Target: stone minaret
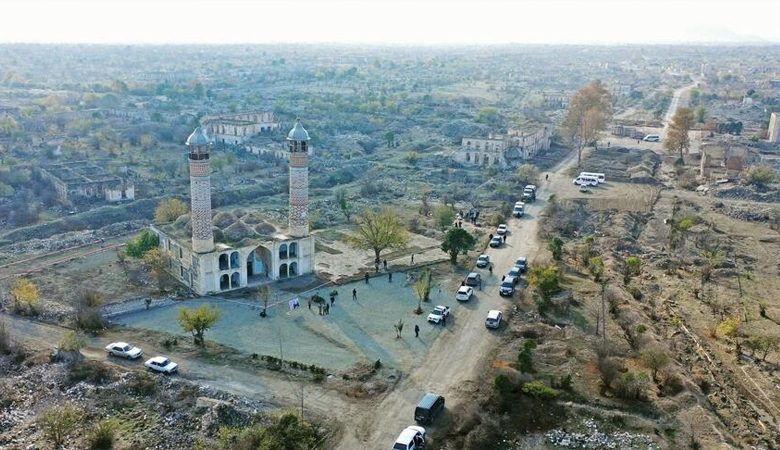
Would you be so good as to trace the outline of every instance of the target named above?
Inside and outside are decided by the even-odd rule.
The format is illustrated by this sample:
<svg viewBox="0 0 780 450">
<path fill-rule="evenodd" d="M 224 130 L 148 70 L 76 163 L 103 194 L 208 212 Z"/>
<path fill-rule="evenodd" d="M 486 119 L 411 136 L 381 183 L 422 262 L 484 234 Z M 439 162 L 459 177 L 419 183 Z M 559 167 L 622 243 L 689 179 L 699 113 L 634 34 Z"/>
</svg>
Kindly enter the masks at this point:
<svg viewBox="0 0 780 450">
<path fill-rule="evenodd" d="M 288 134 L 287 139 L 289 146 L 289 233 L 295 237 L 304 237 L 309 235 L 308 216 L 308 143 L 310 139 L 307 131 L 303 128 L 299 120 L 296 120 L 295 126 Z"/>
<path fill-rule="evenodd" d="M 196 253 L 207 253 L 214 250 L 214 241 L 212 229 L 211 206 L 211 198 L 209 152 L 210 140 L 202 128 L 198 127 L 187 139 L 186 144 L 189 149 L 188 158 L 189 162 L 191 197 L 192 250 Z"/>
</svg>

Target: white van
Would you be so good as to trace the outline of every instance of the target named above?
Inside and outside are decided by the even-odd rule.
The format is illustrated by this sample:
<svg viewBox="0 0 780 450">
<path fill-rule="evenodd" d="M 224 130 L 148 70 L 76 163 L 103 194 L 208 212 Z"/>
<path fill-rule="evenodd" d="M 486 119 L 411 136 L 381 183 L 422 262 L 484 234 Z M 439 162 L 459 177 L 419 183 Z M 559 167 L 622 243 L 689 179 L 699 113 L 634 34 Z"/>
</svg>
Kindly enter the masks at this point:
<svg viewBox="0 0 780 450">
<path fill-rule="evenodd" d="M 656 134 L 649 134 L 643 138 L 643 141 L 650 142 L 659 142 L 660 140 L 660 136 Z"/>
<path fill-rule="evenodd" d="M 599 183 L 604 183 L 606 180 L 605 175 L 606 174 L 602 173 L 581 172 L 580 174 L 581 178 L 582 176 L 587 177 L 596 177 Z"/>
<path fill-rule="evenodd" d="M 573 184 L 581 186 L 598 186 L 599 182 L 597 177 L 587 176 L 580 175 L 573 180 Z"/>
</svg>

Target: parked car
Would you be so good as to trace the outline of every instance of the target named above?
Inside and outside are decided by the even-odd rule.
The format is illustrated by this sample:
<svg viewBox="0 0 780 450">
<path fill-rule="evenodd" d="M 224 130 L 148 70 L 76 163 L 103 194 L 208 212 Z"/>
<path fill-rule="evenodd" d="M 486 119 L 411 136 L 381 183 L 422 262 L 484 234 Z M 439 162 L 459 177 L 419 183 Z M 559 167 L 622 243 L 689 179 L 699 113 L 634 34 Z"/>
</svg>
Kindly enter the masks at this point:
<svg viewBox="0 0 780 450">
<path fill-rule="evenodd" d="M 643 138 L 643 141 L 650 142 L 659 142 L 660 140 L 660 136 L 655 134 L 649 134 Z"/>
<path fill-rule="evenodd" d="M 496 233 L 499 235 L 504 235 L 508 232 L 508 228 L 506 224 L 500 224 L 497 228 Z"/>
<path fill-rule="evenodd" d="M 520 204 L 516 204 L 513 209 L 512 215 L 515 217 L 522 217 L 524 214 L 524 204 L 521 202 L 517 202 Z"/>
<path fill-rule="evenodd" d="M 598 186 L 599 184 L 598 178 L 591 176 L 586 176 L 580 175 L 573 180 L 573 184 L 581 186 Z"/>
<path fill-rule="evenodd" d="M 529 185 L 524 188 L 522 196 L 522 200 L 525 202 L 535 202 L 536 198 L 536 191 L 535 186 L 531 185 Z"/>
<path fill-rule="evenodd" d="M 481 283 L 481 276 L 479 273 L 474 272 L 470 273 L 469 273 L 465 280 L 465 285 L 468 286 L 479 286 Z"/>
<path fill-rule="evenodd" d="M 157 356 L 148 360 L 144 364 L 148 369 L 159 372 L 169 374 L 177 372 L 178 368 L 178 364 L 171 361 L 167 358 L 163 356 Z"/>
<path fill-rule="evenodd" d="M 116 356 L 125 358 L 130 359 L 136 359 L 143 355 L 142 349 L 130 345 L 124 342 L 115 342 L 117 343 L 112 343 L 105 347 L 106 350 L 109 356 Z"/>
<path fill-rule="evenodd" d="M 527 262 L 527 258 L 525 257 L 518 257 L 514 265 L 520 268 L 521 273 L 523 273 L 527 271 L 528 267 Z"/>
<path fill-rule="evenodd" d="M 490 310 L 486 319 L 485 324 L 487 328 L 491 328 L 495 329 L 500 327 L 501 322 L 503 318 L 502 312 L 498 310 Z"/>
<path fill-rule="evenodd" d="M 506 277 L 502 282 L 499 288 L 499 294 L 502 296 L 513 296 L 515 289 L 516 279 L 513 277 Z"/>
<path fill-rule="evenodd" d="M 447 318 L 450 314 L 450 307 L 442 305 L 437 305 L 431 313 L 427 317 L 428 322 L 431 322 L 437 324 L 443 321 L 446 316 Z"/>
<path fill-rule="evenodd" d="M 433 393 L 427 393 L 419 402 L 415 410 L 414 419 L 419 423 L 427 424 L 431 423 L 438 414 L 444 409 L 445 401 L 444 397 Z"/>
<path fill-rule="evenodd" d="M 515 266 L 508 272 L 507 277 L 515 278 L 515 283 L 516 285 L 518 281 L 521 274 L 521 271 L 519 267 Z"/>
<path fill-rule="evenodd" d="M 393 446 L 393 450 L 421 450 L 425 448 L 425 440 L 426 432 L 425 428 L 418 426 L 407 426 L 401 433 L 396 440 Z"/>
<path fill-rule="evenodd" d="M 483 254 L 478 257 L 478 258 L 476 262 L 476 266 L 480 268 L 482 268 L 487 267 L 490 263 L 490 259 L 488 255 Z"/>
<path fill-rule="evenodd" d="M 501 246 L 503 242 L 503 239 L 499 236 L 494 236 L 489 243 L 489 246 L 493 248 L 497 248 Z"/>
<path fill-rule="evenodd" d="M 456 295 L 456 300 L 459 301 L 469 301 L 471 298 L 473 294 L 473 288 L 469 286 L 460 286 Z"/>
</svg>

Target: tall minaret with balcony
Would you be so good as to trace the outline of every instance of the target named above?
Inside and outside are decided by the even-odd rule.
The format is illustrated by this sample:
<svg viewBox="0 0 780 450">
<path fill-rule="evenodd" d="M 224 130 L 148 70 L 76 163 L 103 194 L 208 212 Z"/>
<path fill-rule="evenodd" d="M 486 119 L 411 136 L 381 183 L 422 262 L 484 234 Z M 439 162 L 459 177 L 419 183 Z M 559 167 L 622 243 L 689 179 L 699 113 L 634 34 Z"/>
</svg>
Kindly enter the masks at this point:
<svg viewBox="0 0 780 450">
<path fill-rule="evenodd" d="M 214 250 L 214 240 L 212 228 L 209 150 L 211 142 L 203 128 L 197 127 L 187 139 L 186 144 L 189 149 L 188 159 L 189 163 L 191 196 L 192 250 L 196 253 L 208 253 Z"/>
<path fill-rule="evenodd" d="M 308 216 L 308 142 L 310 138 L 308 132 L 302 127 L 300 120 L 296 120 L 295 126 L 287 135 L 289 154 L 289 231 L 293 237 L 304 237 L 309 235 Z"/>
</svg>

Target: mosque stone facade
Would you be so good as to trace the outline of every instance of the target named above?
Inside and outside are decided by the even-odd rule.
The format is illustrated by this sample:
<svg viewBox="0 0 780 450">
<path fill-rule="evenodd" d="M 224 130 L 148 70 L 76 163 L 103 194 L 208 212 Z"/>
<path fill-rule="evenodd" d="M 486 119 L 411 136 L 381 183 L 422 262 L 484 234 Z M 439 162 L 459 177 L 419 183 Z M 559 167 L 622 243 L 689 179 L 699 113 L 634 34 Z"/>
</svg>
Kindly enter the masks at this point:
<svg viewBox="0 0 780 450">
<path fill-rule="evenodd" d="M 298 121 L 287 137 L 290 154 L 290 208 L 287 230 L 274 232 L 269 235 L 256 235 L 241 239 L 239 246 L 214 241 L 214 229 L 212 221 L 209 152 L 212 142 L 205 129 L 198 127 L 188 139 L 191 190 L 190 239 L 186 239 L 179 233 L 174 232 L 172 225 L 151 226 L 151 230 L 160 238 L 159 246 L 169 257 L 168 272 L 198 295 L 210 295 L 312 273 L 314 269 L 315 255 L 314 237 L 308 233 L 308 134 Z M 252 212 L 258 215 L 262 212 Z"/>
</svg>

